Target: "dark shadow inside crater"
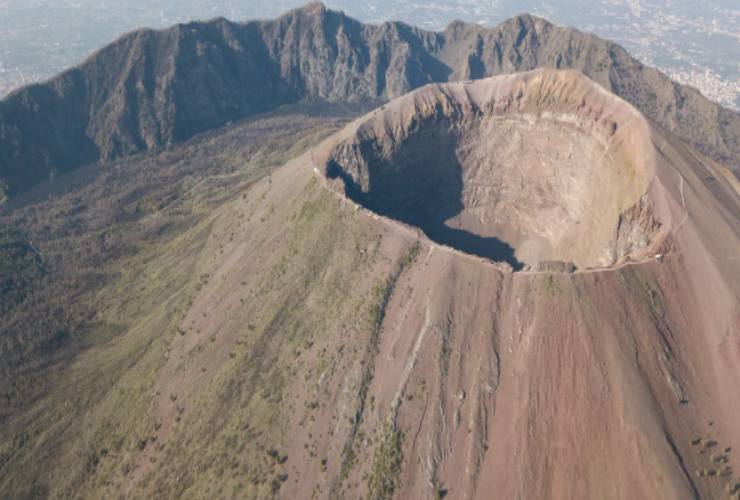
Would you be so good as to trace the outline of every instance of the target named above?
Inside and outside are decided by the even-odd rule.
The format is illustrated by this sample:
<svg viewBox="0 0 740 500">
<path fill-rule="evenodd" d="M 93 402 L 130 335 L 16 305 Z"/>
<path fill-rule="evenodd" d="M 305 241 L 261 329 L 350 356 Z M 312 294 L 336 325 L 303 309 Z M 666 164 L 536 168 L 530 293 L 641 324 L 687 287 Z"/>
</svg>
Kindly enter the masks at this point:
<svg viewBox="0 0 740 500">
<path fill-rule="evenodd" d="M 420 227 L 431 240 L 460 250 L 466 253 L 489 259 L 493 261 L 505 262 L 511 265 L 514 270 L 518 271 L 522 269 L 524 264 L 516 259 L 514 252 L 516 250 L 504 241 L 495 237 L 484 237 L 463 229 L 451 228 L 443 223 L 433 224 Z"/>
<path fill-rule="evenodd" d="M 327 177 L 342 180 L 346 196 L 355 202 L 379 214 L 419 228 L 433 241 L 479 257 L 510 264 L 514 270 L 521 270 L 524 264 L 516 259 L 513 246 L 495 237 L 482 236 L 467 230 L 449 227 L 444 223 L 464 210 L 462 168 L 455 154 L 455 139 L 435 128 L 420 130 L 407 139 L 403 147 L 388 160 L 380 160 L 373 154 L 371 142 L 360 146 L 363 158 L 370 159 L 368 166 L 366 189 L 362 188 L 351 174 L 337 162 L 331 161 L 327 166 Z"/>
</svg>

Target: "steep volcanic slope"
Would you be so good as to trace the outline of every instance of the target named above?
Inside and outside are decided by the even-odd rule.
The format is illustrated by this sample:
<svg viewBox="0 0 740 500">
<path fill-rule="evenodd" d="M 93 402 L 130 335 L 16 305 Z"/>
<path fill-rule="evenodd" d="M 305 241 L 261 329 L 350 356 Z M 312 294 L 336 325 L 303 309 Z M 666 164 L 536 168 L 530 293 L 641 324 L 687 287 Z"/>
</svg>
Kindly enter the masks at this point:
<svg viewBox="0 0 740 500">
<path fill-rule="evenodd" d="M 491 498 L 713 498 L 739 491 L 737 451 L 740 441 L 738 388 L 740 383 L 740 268 L 736 253 L 740 239 L 738 184 L 730 172 L 653 128 L 629 106 L 573 72 L 536 72 L 482 82 L 427 87 L 359 120 L 309 153 L 287 164 L 243 200 L 223 210 L 218 231 L 238 235 L 209 266 L 209 278 L 180 324 L 186 335 L 175 340 L 153 390 L 154 444 L 134 465 L 132 491 L 160 495 L 221 493 L 251 496 L 342 498 Z M 441 145 L 453 146 L 443 127 L 493 132 L 497 125 L 521 134 L 530 123 L 562 140 L 565 129 L 589 145 L 603 136 L 612 137 L 606 152 L 615 158 L 606 163 L 574 163 L 589 175 L 604 175 L 609 182 L 579 182 L 581 172 L 572 172 L 579 196 L 613 209 L 607 234 L 617 234 L 637 204 L 661 225 L 637 250 L 665 255 L 627 264 L 610 258 L 613 267 L 572 273 L 519 272 L 432 242 L 411 227 L 359 208 L 350 200 L 328 194 L 319 183 L 343 187 L 342 180 L 325 179 L 319 167 L 337 161 L 359 135 L 379 152 L 403 151 L 410 134 L 427 132 L 421 110 L 436 127 L 427 145 L 445 160 Z M 424 168 L 389 154 L 377 174 L 369 161 L 367 186 L 381 185 L 374 208 L 397 205 L 382 176 L 398 179 L 393 168 Z M 487 113 L 457 114 L 467 103 L 485 108 L 495 98 Z M 444 208 L 446 193 L 424 192 Z M 519 164 L 531 184 L 536 170 Z M 239 212 L 260 223 L 241 225 Z M 182 472 L 182 456 L 197 472 Z M 593 199 L 580 191 L 594 191 L 607 201 Z M 588 230 L 573 240 L 597 238 Z M 412 193 L 418 188 L 411 180 L 403 185 Z M 575 225 L 579 221 L 563 218 L 559 225 Z"/>
<path fill-rule="evenodd" d="M 43 84 L 30 86 L 15 92 L 0 103 L 0 191 L 12 196 L 38 183 L 97 159 L 109 160 L 140 151 L 165 147 L 239 118 L 304 99 L 324 99 L 334 101 L 369 101 L 396 97 L 426 83 L 475 78 L 543 67 L 578 68 L 606 88 L 630 101 L 647 116 L 702 151 L 736 170 L 740 153 L 740 120 L 737 114 L 705 99 L 694 89 L 676 84 L 653 68 L 646 67 L 628 55 L 621 47 L 588 34 L 548 24 L 545 20 L 523 15 L 491 28 L 455 23 L 442 33 L 429 32 L 398 23 L 366 25 L 314 3 L 271 21 L 253 21 L 241 24 L 219 19 L 204 23 L 191 23 L 160 31 L 141 30 L 122 37 L 80 65 Z"/>
<path fill-rule="evenodd" d="M 603 251 L 602 233 L 617 249 L 625 224 L 639 223 L 626 231 L 644 250 L 664 252 L 664 261 L 651 259 L 606 270 L 569 273 L 506 273 L 443 247 L 425 244 L 421 258 L 402 279 L 388 307 L 370 394 L 376 406 L 365 425 L 400 434 L 404 469 L 395 485 L 399 498 L 425 498 L 443 490 L 452 498 L 500 496 L 504 498 L 714 498 L 737 490 L 735 451 L 740 439 L 737 392 L 740 387 L 740 232 L 738 183 L 730 173 L 653 128 L 628 105 L 573 72 L 534 72 L 472 83 L 425 87 L 350 125 L 322 149 L 328 169 L 338 169 L 343 182 L 333 181 L 335 188 L 349 187 L 348 196 L 392 216 L 396 200 L 415 195 L 423 179 L 436 179 L 453 194 L 432 183 L 425 195 L 441 203 L 441 212 L 457 226 L 477 231 L 509 235 L 512 227 L 545 233 L 555 243 L 563 233 L 575 238 L 564 246 L 550 245 L 556 256 L 607 256 L 611 264 L 620 252 Z M 584 132 L 593 140 L 610 139 L 597 157 L 612 156 L 611 161 L 571 161 L 571 171 L 563 169 L 559 156 Z M 502 129 L 515 144 L 532 126 L 554 142 L 544 143 L 532 136 L 525 142 L 528 154 L 512 157 L 495 129 Z M 568 194 L 577 194 L 593 211 L 582 221 L 573 205 L 553 203 L 552 183 Z M 432 153 L 418 164 L 410 160 L 417 136 L 426 136 Z M 376 451 L 376 462 L 349 476 L 371 475 L 383 454 Z M 447 194 L 457 200 L 458 216 L 445 210 Z M 387 178 L 398 180 L 407 174 L 392 192 L 384 184 Z M 534 208 L 538 218 L 532 223 L 522 212 Z M 485 156 L 473 154 L 481 144 L 491 148 Z M 416 197 L 405 206 L 424 210 Z M 455 170 L 456 183 L 445 177 L 444 170 Z M 498 180 L 504 173 L 519 191 Z M 542 218 L 545 228 L 531 226 Z M 519 157 L 514 169 L 507 164 Z"/>
<path fill-rule="evenodd" d="M 42 498 L 48 496 L 95 496 L 94 479 L 105 476 L 108 465 L 122 476 L 130 448 L 138 453 L 139 440 L 151 430 L 152 422 L 148 416 L 151 382 L 174 335 L 179 336 L 175 328 L 192 292 L 204 285 L 196 267 L 219 254 L 218 240 L 209 240 L 213 212 L 227 201 L 244 195 L 252 184 L 346 122 L 348 110 L 299 106 L 247 120 L 213 134 L 206 134 L 166 152 L 122 160 L 100 173 L 88 168 L 65 180 L 64 189 L 50 196 L 46 189 L 19 199 L 0 213 L 0 298 L 0 498 Z"/>
</svg>

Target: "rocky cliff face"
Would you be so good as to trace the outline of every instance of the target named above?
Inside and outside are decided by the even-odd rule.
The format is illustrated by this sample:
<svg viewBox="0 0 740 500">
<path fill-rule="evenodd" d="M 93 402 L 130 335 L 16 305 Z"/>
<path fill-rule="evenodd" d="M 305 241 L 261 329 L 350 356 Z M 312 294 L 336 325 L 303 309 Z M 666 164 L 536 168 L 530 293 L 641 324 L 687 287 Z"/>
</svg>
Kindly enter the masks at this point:
<svg viewBox="0 0 740 500">
<path fill-rule="evenodd" d="M 124 36 L 78 66 L 45 83 L 21 89 L 0 102 L 0 186 L 11 196 L 57 175 L 98 159 L 108 160 L 141 151 L 165 147 L 237 119 L 303 99 L 324 99 L 332 101 L 367 101 L 392 98 L 427 83 L 476 78 L 542 67 L 576 68 L 639 108 L 646 116 L 714 158 L 737 170 L 740 153 L 740 116 L 703 98 L 696 90 L 676 84 L 656 70 L 641 64 L 616 45 L 576 30 L 558 27 L 529 15 L 518 16 L 492 28 L 455 23 L 439 34 L 396 23 L 367 25 L 315 3 L 290 12 L 275 20 L 235 23 L 222 19 L 176 26 L 162 31 L 141 30 Z"/>
</svg>

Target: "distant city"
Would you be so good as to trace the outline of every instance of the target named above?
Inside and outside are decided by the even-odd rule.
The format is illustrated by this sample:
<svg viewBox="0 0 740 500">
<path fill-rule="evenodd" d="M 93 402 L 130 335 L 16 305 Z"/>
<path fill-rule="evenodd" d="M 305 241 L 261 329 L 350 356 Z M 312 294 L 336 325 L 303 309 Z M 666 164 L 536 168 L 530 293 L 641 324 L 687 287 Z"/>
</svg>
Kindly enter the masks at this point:
<svg viewBox="0 0 740 500">
<path fill-rule="evenodd" d="M 493 26 L 509 17 L 526 11 L 555 23 L 588 31 L 621 44 L 632 54 L 647 64 L 657 67 L 679 82 L 696 87 L 707 97 L 728 107 L 740 110 L 740 4 L 735 0 L 711 0 L 702 3 L 686 0 L 596 0 L 592 2 L 569 0 L 534 0 L 527 2 L 512 0 L 455 0 L 424 2 L 395 2 L 387 0 L 327 0 L 325 5 L 367 22 L 399 20 L 428 29 L 439 30 L 455 19 Z M 46 79 L 70 66 L 77 64 L 94 51 L 128 31 L 142 27 L 160 28 L 196 19 L 208 19 L 220 16 L 236 21 L 258 18 L 271 18 L 306 2 L 299 0 L 183 0 L 177 2 L 116 0 L 0 0 L 0 97 L 25 84 Z"/>
</svg>

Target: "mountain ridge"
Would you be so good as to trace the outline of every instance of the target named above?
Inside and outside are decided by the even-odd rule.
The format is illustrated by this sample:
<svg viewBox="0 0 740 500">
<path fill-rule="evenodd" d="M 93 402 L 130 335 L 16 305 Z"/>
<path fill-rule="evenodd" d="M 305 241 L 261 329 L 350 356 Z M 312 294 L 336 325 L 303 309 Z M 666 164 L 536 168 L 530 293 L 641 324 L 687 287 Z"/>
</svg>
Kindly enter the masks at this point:
<svg viewBox="0 0 740 500">
<path fill-rule="evenodd" d="M 261 114 L 158 152 L 123 158 L 63 193 L 0 213 L 0 226 L 18 229 L 0 237 L 0 266 L 28 271 L 10 277 L 0 319 L 0 496 L 19 498 L 490 498 L 715 498 L 738 491 L 739 401 L 735 397 L 740 379 L 740 267 L 735 256 L 740 238 L 738 182 L 726 168 L 698 153 L 582 73 L 541 69 L 468 82 L 433 83 L 397 98 L 362 116 L 342 104 L 334 117 L 324 102 Z M 507 241 L 529 267 L 520 272 L 455 244 L 437 243 L 421 217 L 399 218 L 407 208 L 442 214 L 447 227 Z M 370 196 L 351 199 L 341 181 L 321 171 L 333 159 Z"/>
<path fill-rule="evenodd" d="M 707 100 L 694 89 L 672 82 L 663 74 L 630 57 L 620 46 L 574 29 L 555 26 L 542 19 L 524 13 L 492 28 L 453 21 L 443 32 L 426 31 L 397 21 L 370 26 L 317 3 L 312 3 L 277 18 L 235 23 L 222 18 L 179 25 L 163 30 L 144 29 L 127 34 L 90 56 L 86 61 L 48 81 L 19 89 L 0 102 L 0 191 L 11 197 L 37 184 L 88 163 L 110 160 L 138 152 L 168 147 L 201 132 L 298 100 L 370 101 L 394 98 L 426 83 L 464 80 L 543 67 L 579 69 L 598 83 L 629 101 L 655 122 L 737 172 L 740 149 L 740 115 Z"/>
</svg>

